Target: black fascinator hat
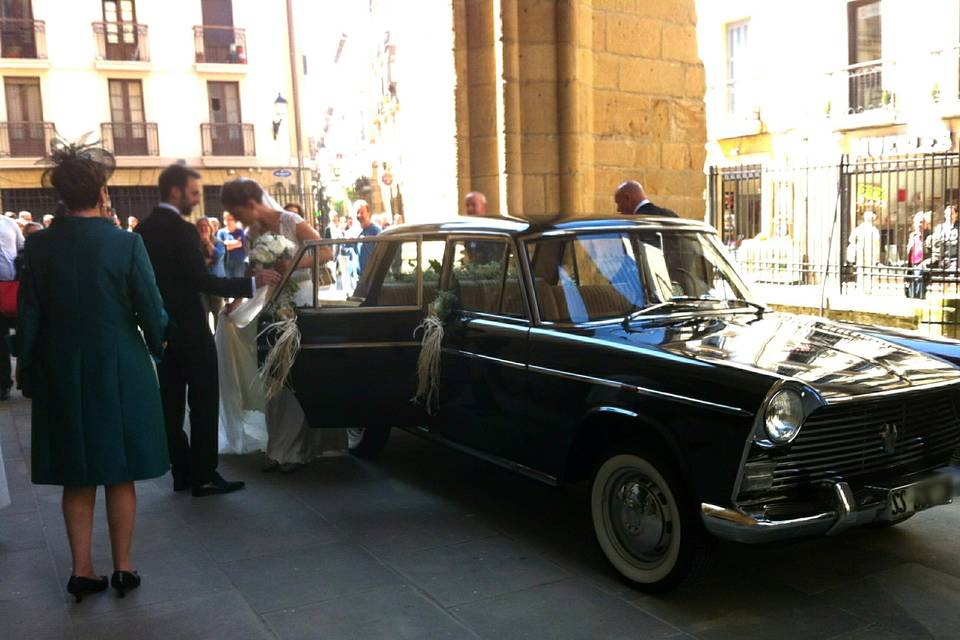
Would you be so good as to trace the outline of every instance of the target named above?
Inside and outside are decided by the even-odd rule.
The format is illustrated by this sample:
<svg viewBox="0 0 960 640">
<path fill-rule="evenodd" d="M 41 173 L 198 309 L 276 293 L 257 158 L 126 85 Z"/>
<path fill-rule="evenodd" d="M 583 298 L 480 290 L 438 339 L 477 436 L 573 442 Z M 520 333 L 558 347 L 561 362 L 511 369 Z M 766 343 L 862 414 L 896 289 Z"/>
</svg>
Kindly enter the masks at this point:
<svg viewBox="0 0 960 640">
<path fill-rule="evenodd" d="M 51 142 L 51 154 L 40 162 L 48 167 L 42 174 L 41 183 L 43 187 L 54 189 L 67 210 L 74 211 L 92 208 L 98 204 L 101 187 L 105 187 L 117 166 L 113 154 L 103 148 L 99 141 L 87 142 L 91 134 L 87 133 L 75 142 L 70 142 L 58 137 Z"/>
</svg>

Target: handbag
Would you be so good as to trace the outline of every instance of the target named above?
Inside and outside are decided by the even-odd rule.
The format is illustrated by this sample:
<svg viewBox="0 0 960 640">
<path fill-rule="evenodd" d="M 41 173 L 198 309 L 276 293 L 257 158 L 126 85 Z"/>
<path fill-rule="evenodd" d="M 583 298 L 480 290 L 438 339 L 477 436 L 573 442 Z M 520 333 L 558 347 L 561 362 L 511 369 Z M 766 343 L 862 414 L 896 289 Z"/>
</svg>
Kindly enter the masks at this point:
<svg viewBox="0 0 960 640">
<path fill-rule="evenodd" d="M 10 281 L 0 281 L 0 316 L 12 318 L 17 317 L 17 299 L 19 287 L 19 281 L 14 280 Z"/>
</svg>

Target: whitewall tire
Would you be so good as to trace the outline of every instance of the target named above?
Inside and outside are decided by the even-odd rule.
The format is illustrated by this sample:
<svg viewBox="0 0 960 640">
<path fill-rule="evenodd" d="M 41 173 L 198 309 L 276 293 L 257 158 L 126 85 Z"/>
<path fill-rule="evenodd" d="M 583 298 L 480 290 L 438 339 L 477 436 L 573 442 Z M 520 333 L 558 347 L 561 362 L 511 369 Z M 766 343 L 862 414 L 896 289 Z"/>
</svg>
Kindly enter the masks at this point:
<svg viewBox="0 0 960 640">
<path fill-rule="evenodd" d="M 671 588 L 686 578 L 691 571 L 705 565 L 704 561 L 712 548 L 712 543 L 703 528 L 682 484 L 677 480 L 672 469 L 655 456 L 636 453 L 617 453 L 607 457 L 596 472 L 591 489 L 591 509 L 594 528 L 599 545 L 614 568 L 639 588 L 650 591 L 662 591 Z"/>
</svg>

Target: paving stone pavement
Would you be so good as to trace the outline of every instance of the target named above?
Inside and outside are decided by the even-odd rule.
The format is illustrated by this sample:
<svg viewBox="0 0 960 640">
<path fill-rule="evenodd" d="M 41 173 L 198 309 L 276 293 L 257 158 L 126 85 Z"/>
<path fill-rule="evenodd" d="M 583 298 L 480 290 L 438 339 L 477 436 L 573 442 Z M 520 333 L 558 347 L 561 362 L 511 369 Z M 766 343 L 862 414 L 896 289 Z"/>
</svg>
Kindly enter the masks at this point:
<svg viewBox="0 0 960 640">
<path fill-rule="evenodd" d="M 144 585 L 123 600 L 105 592 L 75 605 L 63 590 L 70 571 L 70 556 L 59 508 L 59 488 L 34 486 L 29 481 L 29 403 L 18 397 L 0 407 L 0 441 L 14 504 L 0 511 L 0 640 L 258 638 L 300 639 L 517 638 L 737 638 L 880 640 L 960 637 L 960 503 L 923 513 L 903 525 L 883 530 L 857 530 L 840 537 L 754 547 L 722 543 L 714 574 L 706 582 L 657 597 L 642 594 L 617 578 L 594 543 L 584 489 L 553 489 L 397 431 L 380 460 L 368 463 L 345 455 L 327 456 L 293 475 L 262 474 L 259 455 L 222 457 L 223 475 L 248 481 L 248 489 L 232 495 L 197 499 L 171 492 L 171 477 L 138 483 L 139 509 L 134 554 Z M 101 493 L 96 517 L 94 555 L 100 573 L 110 572 L 109 548 Z"/>
</svg>

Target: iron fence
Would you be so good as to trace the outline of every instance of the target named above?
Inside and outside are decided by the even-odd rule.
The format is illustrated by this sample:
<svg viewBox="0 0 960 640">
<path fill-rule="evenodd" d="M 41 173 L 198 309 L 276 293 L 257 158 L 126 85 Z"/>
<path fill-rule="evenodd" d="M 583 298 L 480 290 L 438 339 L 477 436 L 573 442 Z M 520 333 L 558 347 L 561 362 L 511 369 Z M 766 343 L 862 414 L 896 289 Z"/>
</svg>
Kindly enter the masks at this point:
<svg viewBox="0 0 960 640">
<path fill-rule="evenodd" d="M 726 245 L 756 283 L 826 287 L 830 292 L 878 294 L 921 297 L 931 292 L 956 294 L 960 289 L 960 242 L 960 217 L 954 212 L 960 199 L 960 153 L 950 153 L 883 159 L 842 157 L 837 164 L 820 166 L 780 167 L 753 165 L 709 169 L 709 215 Z"/>
</svg>

